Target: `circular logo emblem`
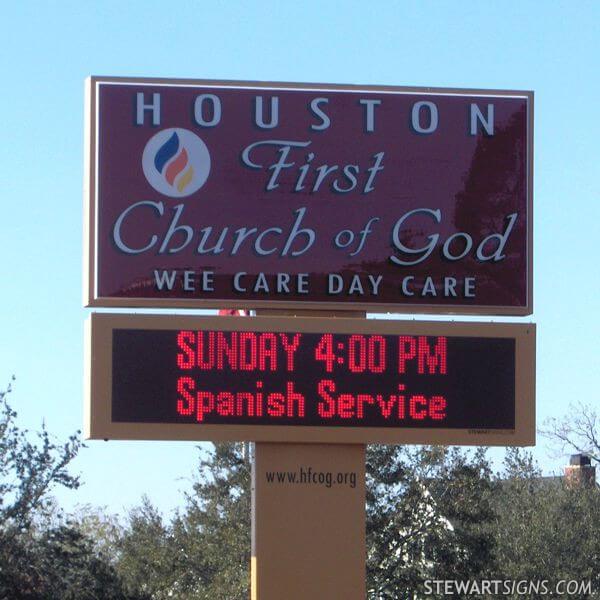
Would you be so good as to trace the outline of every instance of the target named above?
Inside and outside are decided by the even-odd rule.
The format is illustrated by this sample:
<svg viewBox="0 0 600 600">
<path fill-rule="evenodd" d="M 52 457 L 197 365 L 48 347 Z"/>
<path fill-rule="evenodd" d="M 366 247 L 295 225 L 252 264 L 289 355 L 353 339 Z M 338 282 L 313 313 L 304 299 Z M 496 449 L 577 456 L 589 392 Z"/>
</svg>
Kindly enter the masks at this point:
<svg viewBox="0 0 600 600">
<path fill-rule="evenodd" d="M 167 196 L 177 198 L 189 196 L 203 186 L 209 175 L 211 163 L 208 149 L 203 141 L 195 134 L 188 130 L 180 128 L 170 128 L 156 133 L 146 144 L 142 158 L 142 165 L 145 176 L 152 187 L 159 192 Z"/>
</svg>

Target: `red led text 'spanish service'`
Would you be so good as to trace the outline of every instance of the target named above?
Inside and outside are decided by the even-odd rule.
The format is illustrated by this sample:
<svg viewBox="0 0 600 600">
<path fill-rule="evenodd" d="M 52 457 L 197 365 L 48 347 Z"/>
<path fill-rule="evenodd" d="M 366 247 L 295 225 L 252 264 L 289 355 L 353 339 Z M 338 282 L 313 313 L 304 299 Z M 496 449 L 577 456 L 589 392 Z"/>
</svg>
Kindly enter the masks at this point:
<svg viewBox="0 0 600 600">
<path fill-rule="evenodd" d="M 533 443 L 533 372 L 535 327 L 531 325 L 366 321 L 349 319 L 197 318 L 165 316 L 92 315 L 91 326 L 90 437 L 257 440 L 272 441 L 459 443 Z"/>
<path fill-rule="evenodd" d="M 532 92 L 174 80 L 125 79 L 93 77 L 87 83 L 87 247 L 85 296 L 88 306 L 106 306 L 265 308 L 275 306 L 311 309 L 499 314 L 523 315 L 532 313 Z"/>
</svg>

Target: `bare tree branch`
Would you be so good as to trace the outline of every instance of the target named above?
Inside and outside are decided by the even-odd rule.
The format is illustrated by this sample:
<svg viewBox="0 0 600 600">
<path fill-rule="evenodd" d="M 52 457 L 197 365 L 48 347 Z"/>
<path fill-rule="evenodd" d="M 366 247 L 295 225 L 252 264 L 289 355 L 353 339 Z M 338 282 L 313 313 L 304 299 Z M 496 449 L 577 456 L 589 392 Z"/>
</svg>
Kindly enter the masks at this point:
<svg viewBox="0 0 600 600">
<path fill-rule="evenodd" d="M 555 418 L 547 419 L 544 423 L 543 427 L 538 430 L 541 435 L 553 442 L 558 442 L 563 450 L 567 449 L 574 450 L 579 453 L 586 454 L 593 460 L 600 463 L 600 417 L 595 409 L 590 406 L 579 403 L 570 407 L 570 415 L 559 419 Z"/>
</svg>

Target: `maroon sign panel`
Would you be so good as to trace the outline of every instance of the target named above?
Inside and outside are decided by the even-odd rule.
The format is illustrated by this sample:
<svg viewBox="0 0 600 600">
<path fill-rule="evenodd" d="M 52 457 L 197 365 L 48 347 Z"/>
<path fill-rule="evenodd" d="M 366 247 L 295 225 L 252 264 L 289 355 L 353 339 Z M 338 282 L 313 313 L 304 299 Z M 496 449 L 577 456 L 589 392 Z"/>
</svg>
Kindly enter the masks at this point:
<svg viewBox="0 0 600 600">
<path fill-rule="evenodd" d="M 531 199 L 532 93 L 319 85 L 93 78 L 88 81 L 89 184 L 86 301 L 91 306 L 202 307 L 257 308 L 268 306 L 410 312 L 502 314 L 531 314 Z"/>
</svg>

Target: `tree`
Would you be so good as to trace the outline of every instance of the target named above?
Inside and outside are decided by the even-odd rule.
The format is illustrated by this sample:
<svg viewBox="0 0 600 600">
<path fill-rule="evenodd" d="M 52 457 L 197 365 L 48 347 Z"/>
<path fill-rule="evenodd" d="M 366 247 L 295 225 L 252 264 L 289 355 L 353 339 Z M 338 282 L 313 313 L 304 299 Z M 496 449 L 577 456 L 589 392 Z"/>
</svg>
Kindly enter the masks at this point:
<svg viewBox="0 0 600 600">
<path fill-rule="evenodd" d="M 8 397 L 13 388 L 9 385 L 6 391 L 0 392 L 0 600 L 144 600 L 139 594 L 127 595 L 107 555 L 97 550 L 92 541 L 79 527 L 77 523 L 65 518 L 50 496 L 51 491 L 57 484 L 73 490 L 79 485 L 79 478 L 68 473 L 68 465 L 82 446 L 77 433 L 71 436 L 63 444 L 53 441 L 44 425 L 37 434 L 37 443 L 30 441 L 28 431 L 20 429 L 16 421 L 17 413 L 9 406 Z"/>
<path fill-rule="evenodd" d="M 562 478 L 543 478 L 530 453 L 517 449 L 508 449 L 505 460 L 505 476 L 496 498 L 495 507 L 497 522 L 494 534 L 496 542 L 496 572 L 498 578 L 508 580 L 548 581 L 550 586 L 561 580 L 590 581 L 596 593 L 600 592 L 600 492 L 597 488 L 568 485 Z M 522 597 L 515 593 L 514 598 Z"/>
<path fill-rule="evenodd" d="M 539 433 L 560 446 L 562 450 L 569 449 L 587 455 L 596 462 L 600 463 L 600 415 L 594 408 L 580 403 L 570 408 L 568 417 L 548 419 Z"/>
<path fill-rule="evenodd" d="M 155 600 L 161 600 L 169 598 L 180 598 L 180 580 L 184 569 L 194 568 L 186 559 L 185 553 L 179 550 L 173 540 L 172 527 L 164 523 L 163 518 L 147 497 L 143 497 L 141 506 L 133 510 L 129 516 L 129 522 L 116 542 L 115 553 L 117 560 L 116 568 L 123 581 L 126 588 L 130 593 L 141 593 Z"/>
<path fill-rule="evenodd" d="M 15 600 L 149 600 L 149 596 L 126 592 L 108 556 L 96 551 L 92 540 L 84 535 L 75 524 L 68 522 L 14 537 L 9 544 L 0 543 L 0 563 L 1 567 L 0 588 L 0 598 Z"/>
<path fill-rule="evenodd" d="M 493 554 L 493 540 L 489 534 L 494 515 L 490 504 L 495 485 L 492 479 L 490 467 L 483 450 L 468 453 L 457 448 L 433 447 L 377 446 L 368 447 L 367 464 L 367 564 L 368 596 L 374 599 L 408 597 L 417 597 L 423 590 L 425 580 L 463 577 L 467 579 L 480 578 L 489 572 Z"/>
<path fill-rule="evenodd" d="M 483 448 L 467 452 L 458 448 L 373 446 L 368 450 L 367 511 L 368 554 L 368 594 L 371 599 L 436 597 L 425 593 L 424 582 L 429 579 L 474 582 L 485 580 L 546 582 L 550 590 L 560 580 L 590 582 L 597 595 L 600 589 L 600 488 L 570 485 L 560 477 L 543 477 L 529 452 L 508 448 L 502 472 L 493 474 Z M 599 597 L 584 594 L 569 596 L 575 598 Z M 514 593 L 513 599 L 522 598 L 523 593 Z"/>
<path fill-rule="evenodd" d="M 38 443 L 32 443 L 29 439 L 27 430 L 21 430 L 16 422 L 17 414 L 8 403 L 8 396 L 13 389 L 10 384 L 6 391 L 0 392 L 0 527 L 6 529 L 27 529 L 35 518 L 50 508 L 51 501 L 49 495 L 54 486 L 59 485 L 75 490 L 79 485 L 79 477 L 70 475 L 67 469 L 68 465 L 77 454 L 81 446 L 78 432 L 72 435 L 62 444 L 54 442 L 43 424 L 40 432 L 37 433 Z"/>
<path fill-rule="evenodd" d="M 185 496 L 185 508 L 166 525 L 158 512 L 147 500 L 131 514 L 124 535 L 118 546 L 119 561 L 117 568 L 130 591 L 140 590 L 150 595 L 153 599 L 246 600 L 249 594 L 250 534 L 250 466 L 241 444 L 223 443 L 214 445 L 214 451 L 206 455 L 202 454 L 191 492 Z"/>
<path fill-rule="evenodd" d="M 242 443 L 216 443 L 214 452 L 201 459 L 199 475 L 193 485 L 193 493 L 186 496 L 187 506 L 185 518 L 178 525 L 178 532 L 190 542 L 190 549 L 196 549 L 196 554 L 203 558 L 205 588 L 198 597 L 207 600 L 247 600 L 249 587 L 251 502 L 250 497 L 251 472 L 249 460 Z"/>
<path fill-rule="evenodd" d="M 436 553 L 436 577 L 444 579 L 480 580 L 492 577 L 496 567 L 494 558 L 495 552 L 495 540 L 492 534 L 496 517 L 493 500 L 498 491 L 499 483 L 494 477 L 485 448 L 476 448 L 470 452 L 452 446 L 452 448 L 436 448 L 431 450 L 439 455 L 434 477 L 429 481 L 429 489 L 433 497 L 437 499 L 438 509 L 452 525 L 454 536 Z"/>
</svg>

